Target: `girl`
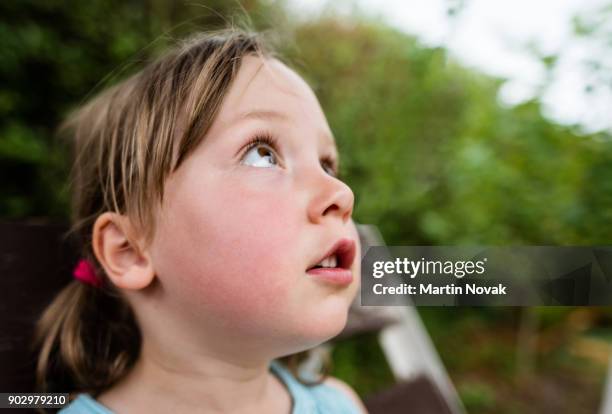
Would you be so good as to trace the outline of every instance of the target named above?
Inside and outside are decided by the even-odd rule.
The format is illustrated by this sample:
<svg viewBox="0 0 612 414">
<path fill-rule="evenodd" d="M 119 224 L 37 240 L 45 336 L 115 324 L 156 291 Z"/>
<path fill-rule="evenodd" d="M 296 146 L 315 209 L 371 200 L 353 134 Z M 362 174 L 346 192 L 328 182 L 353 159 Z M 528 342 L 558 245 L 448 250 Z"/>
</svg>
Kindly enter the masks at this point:
<svg viewBox="0 0 612 414">
<path fill-rule="evenodd" d="M 76 158 L 73 170 L 73 230 L 82 243 L 82 258 L 74 272 L 75 280 L 62 291 L 41 317 L 38 330 L 41 347 L 37 374 L 42 391 L 51 389 L 53 379 L 69 383 L 80 394 L 61 413 L 165 413 L 170 412 L 245 413 L 353 413 L 366 412 L 356 393 L 343 383 L 330 377 L 314 385 L 305 383 L 277 359 L 312 348 L 336 335 L 343 327 L 358 285 L 360 255 L 356 230 L 351 219 L 354 199 L 350 188 L 337 178 L 338 155 L 330 129 L 315 95 L 302 78 L 275 57 L 258 35 L 234 29 L 192 37 L 126 80 L 105 91 L 71 115 L 62 128 L 75 144 Z"/>
</svg>

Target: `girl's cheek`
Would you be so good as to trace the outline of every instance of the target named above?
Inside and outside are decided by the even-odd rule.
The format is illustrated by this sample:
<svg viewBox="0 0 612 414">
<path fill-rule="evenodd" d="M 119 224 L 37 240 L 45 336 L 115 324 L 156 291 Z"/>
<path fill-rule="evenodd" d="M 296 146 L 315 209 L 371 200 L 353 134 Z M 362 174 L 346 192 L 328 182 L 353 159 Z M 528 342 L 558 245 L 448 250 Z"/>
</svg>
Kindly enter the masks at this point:
<svg viewBox="0 0 612 414">
<path fill-rule="evenodd" d="M 254 186 L 249 183 L 234 183 L 230 182 L 210 193 L 193 193 L 173 210 L 172 218 L 174 222 L 173 241 L 159 250 L 163 260 L 161 265 L 171 288 L 187 302 L 230 317 L 266 312 L 288 300 L 300 274 L 298 265 L 303 259 L 295 255 L 299 241 L 299 210 L 295 199 L 279 182 L 274 185 Z"/>
</svg>

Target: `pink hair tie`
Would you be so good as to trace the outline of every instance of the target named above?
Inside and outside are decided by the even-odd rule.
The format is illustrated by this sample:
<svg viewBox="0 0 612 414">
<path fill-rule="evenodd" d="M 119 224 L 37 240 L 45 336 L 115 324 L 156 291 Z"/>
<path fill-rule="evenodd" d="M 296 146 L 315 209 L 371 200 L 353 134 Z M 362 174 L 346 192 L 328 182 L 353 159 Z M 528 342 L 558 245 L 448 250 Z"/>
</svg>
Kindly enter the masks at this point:
<svg viewBox="0 0 612 414">
<path fill-rule="evenodd" d="M 102 286 L 102 282 L 100 278 L 97 277 L 94 267 L 90 261 L 85 259 L 81 259 L 74 268 L 73 273 L 73 277 L 78 280 L 86 284 L 99 288 Z"/>
</svg>

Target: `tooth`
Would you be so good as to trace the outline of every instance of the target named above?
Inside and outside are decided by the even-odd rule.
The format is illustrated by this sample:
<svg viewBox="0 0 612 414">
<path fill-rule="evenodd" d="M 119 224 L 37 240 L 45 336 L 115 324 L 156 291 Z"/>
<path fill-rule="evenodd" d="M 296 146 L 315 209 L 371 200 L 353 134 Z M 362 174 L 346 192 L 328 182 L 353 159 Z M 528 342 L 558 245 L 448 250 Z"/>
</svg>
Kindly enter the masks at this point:
<svg viewBox="0 0 612 414">
<path fill-rule="evenodd" d="M 332 255 L 330 256 L 325 258 L 315 266 L 331 268 L 337 267 L 337 257 L 336 255 Z"/>
</svg>

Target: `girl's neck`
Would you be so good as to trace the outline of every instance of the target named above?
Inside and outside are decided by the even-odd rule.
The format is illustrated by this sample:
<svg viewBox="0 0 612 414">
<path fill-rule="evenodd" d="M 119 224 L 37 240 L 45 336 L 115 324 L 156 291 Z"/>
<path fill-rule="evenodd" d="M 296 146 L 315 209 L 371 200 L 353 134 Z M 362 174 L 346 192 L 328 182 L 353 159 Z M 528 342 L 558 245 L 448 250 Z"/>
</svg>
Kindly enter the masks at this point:
<svg viewBox="0 0 612 414">
<path fill-rule="evenodd" d="M 100 395 L 98 399 L 102 404 L 118 414 L 131 413 L 204 412 L 227 413 L 259 412 L 289 414 L 291 410 L 291 396 L 284 385 L 269 369 L 269 361 L 249 364 L 223 360 L 216 357 L 205 358 L 201 354 L 196 358 L 190 359 L 173 354 L 169 365 L 163 354 L 144 347 L 141 356 L 131 371 L 118 383 Z"/>
</svg>

